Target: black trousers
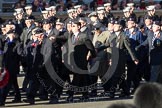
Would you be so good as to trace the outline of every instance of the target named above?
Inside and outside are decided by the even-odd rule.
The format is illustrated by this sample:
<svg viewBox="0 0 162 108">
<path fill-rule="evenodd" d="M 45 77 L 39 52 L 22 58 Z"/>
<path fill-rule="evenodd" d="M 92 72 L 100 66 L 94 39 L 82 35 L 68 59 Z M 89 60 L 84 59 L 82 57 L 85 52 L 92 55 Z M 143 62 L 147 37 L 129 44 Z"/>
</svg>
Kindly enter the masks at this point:
<svg viewBox="0 0 162 108">
<path fill-rule="evenodd" d="M 90 83 L 90 76 L 86 74 L 81 74 L 73 73 L 73 77 L 72 84 L 74 86 L 78 86 L 76 88 L 80 87 L 84 87 L 89 85 Z M 88 95 L 88 91 L 83 91 L 85 90 L 81 91 L 81 92 L 83 96 L 87 96 Z M 69 91 L 69 96 L 73 96 L 74 94 L 74 92 L 80 92 L 78 91 L 74 91 L 76 90 L 72 91 Z"/>
<path fill-rule="evenodd" d="M 27 94 L 27 98 L 30 100 L 34 100 L 34 99 L 36 95 L 38 90 L 39 90 L 39 93 L 40 97 L 48 97 L 48 94 L 45 87 L 46 87 L 45 83 L 43 79 L 45 79 L 41 76 L 43 76 L 47 78 L 44 74 L 41 73 L 45 73 L 45 72 L 44 68 L 35 68 L 37 67 L 34 68 L 32 73 L 28 74 L 29 80 L 29 85 Z"/>
<path fill-rule="evenodd" d="M 33 75 L 33 78 L 29 80 L 29 86 L 27 94 L 27 98 L 30 100 L 34 100 L 34 99 L 39 88 L 39 82 L 36 76 L 37 75 Z"/>
<path fill-rule="evenodd" d="M 10 77 L 8 83 L 2 90 L 2 92 L 1 103 L 5 103 L 7 96 L 9 92 L 13 85 L 15 92 L 15 99 L 21 99 L 21 97 L 18 84 L 17 78 L 17 74 L 10 74 Z"/>
<path fill-rule="evenodd" d="M 134 88 L 135 89 L 138 87 L 140 82 L 139 73 L 137 69 L 137 65 L 132 61 L 127 61 L 127 81 L 129 91 L 131 87 L 131 82 L 133 82 Z"/>
</svg>

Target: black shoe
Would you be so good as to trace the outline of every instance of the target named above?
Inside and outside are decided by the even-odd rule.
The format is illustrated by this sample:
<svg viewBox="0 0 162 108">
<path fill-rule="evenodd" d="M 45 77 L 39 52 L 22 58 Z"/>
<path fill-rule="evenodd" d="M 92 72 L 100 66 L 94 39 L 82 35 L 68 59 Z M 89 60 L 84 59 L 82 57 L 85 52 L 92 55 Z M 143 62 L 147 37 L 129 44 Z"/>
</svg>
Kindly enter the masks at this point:
<svg viewBox="0 0 162 108">
<path fill-rule="evenodd" d="M 115 96 L 115 93 L 114 92 L 111 92 L 107 93 L 107 96 L 111 98 L 112 100 Z"/>
<path fill-rule="evenodd" d="M 35 101 L 31 99 L 24 99 L 23 102 L 28 103 L 31 105 L 35 104 Z"/>
<path fill-rule="evenodd" d="M 10 93 L 9 91 L 9 96 L 13 96 L 15 93 L 15 91 L 11 91 Z"/>
<path fill-rule="evenodd" d="M 112 99 L 115 97 L 115 94 L 116 93 L 107 91 L 101 94 L 104 96 L 109 97 Z"/>
<path fill-rule="evenodd" d="M 0 107 L 6 106 L 5 105 L 5 104 L 0 102 Z"/>
<path fill-rule="evenodd" d="M 79 99 L 83 101 L 88 101 L 89 100 L 89 96 L 83 96 Z"/>
<path fill-rule="evenodd" d="M 97 97 L 97 93 L 90 93 L 89 96 L 92 97 Z"/>
<path fill-rule="evenodd" d="M 50 99 L 49 104 L 57 104 L 58 102 L 58 98 L 56 97 L 54 97 Z"/>
<path fill-rule="evenodd" d="M 46 96 L 39 96 L 40 100 L 48 100 L 48 97 Z"/>
<path fill-rule="evenodd" d="M 22 92 L 26 92 L 27 90 L 27 88 L 22 88 L 21 90 Z"/>
<path fill-rule="evenodd" d="M 69 96 L 69 98 L 68 96 L 66 100 L 69 102 L 72 102 L 74 100 L 73 96 Z"/>
<path fill-rule="evenodd" d="M 17 103 L 21 102 L 21 99 L 16 99 L 12 100 L 13 103 Z"/>
<path fill-rule="evenodd" d="M 130 96 L 130 93 L 121 93 L 119 96 L 119 98 L 126 98 Z"/>
</svg>

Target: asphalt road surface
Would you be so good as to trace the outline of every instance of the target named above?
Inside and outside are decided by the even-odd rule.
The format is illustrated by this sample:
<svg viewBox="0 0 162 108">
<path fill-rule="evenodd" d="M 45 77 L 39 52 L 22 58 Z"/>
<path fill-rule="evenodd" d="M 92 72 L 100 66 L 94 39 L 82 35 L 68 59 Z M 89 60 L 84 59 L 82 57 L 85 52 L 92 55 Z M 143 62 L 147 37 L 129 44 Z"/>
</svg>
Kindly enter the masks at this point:
<svg viewBox="0 0 162 108">
<path fill-rule="evenodd" d="M 58 104 L 48 104 L 49 101 L 48 100 L 46 101 L 42 101 L 38 98 L 36 98 L 35 105 L 30 105 L 27 103 L 22 102 L 20 103 L 14 103 L 10 102 L 14 99 L 14 96 L 12 94 L 7 97 L 7 99 L 5 107 L 10 108 L 8 107 L 15 108 L 106 108 L 113 103 L 117 103 L 121 102 L 128 103 L 133 103 L 132 96 L 125 98 L 119 98 L 118 95 L 118 91 L 116 94 L 115 98 L 113 100 L 106 96 L 102 95 L 99 94 L 98 97 L 93 97 L 88 100 L 84 101 L 86 100 L 80 101 L 79 99 L 80 95 L 76 95 L 75 97 L 76 97 L 74 101 L 75 102 L 68 102 L 66 101 L 67 95 L 64 89 L 63 95 L 61 95 L 61 99 L 60 99 Z M 18 77 L 18 82 L 21 89 L 23 79 L 25 78 L 21 76 L 22 77 Z M 26 95 L 24 91 L 23 93 L 21 90 L 22 101 L 24 99 L 26 99 Z M 97 91 L 100 91 L 98 92 L 103 91 L 102 88 Z"/>
</svg>

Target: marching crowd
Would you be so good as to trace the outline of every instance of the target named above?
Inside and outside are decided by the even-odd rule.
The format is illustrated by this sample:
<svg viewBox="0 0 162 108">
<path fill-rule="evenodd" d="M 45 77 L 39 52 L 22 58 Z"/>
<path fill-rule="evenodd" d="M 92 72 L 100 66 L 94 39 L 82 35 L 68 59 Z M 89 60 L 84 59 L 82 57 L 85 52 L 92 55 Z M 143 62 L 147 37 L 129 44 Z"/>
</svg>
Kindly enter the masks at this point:
<svg viewBox="0 0 162 108">
<path fill-rule="evenodd" d="M 51 6 L 42 11 L 41 12 L 40 18 L 35 18 L 32 14 L 32 5 L 27 5 L 24 9 L 20 8 L 16 8 L 14 14 L 15 18 L 6 21 L 5 23 L 1 24 L 0 47 L 0 65 L 1 69 L 0 78 L 0 82 L 6 78 L 7 72 L 9 73 L 7 82 L 0 88 L 0 106 L 4 106 L 8 94 L 11 89 L 14 89 L 15 99 L 11 102 L 21 102 L 21 96 L 17 80 L 17 76 L 19 73 L 19 68 L 21 64 L 25 73 L 25 77 L 22 86 L 22 90 L 26 92 L 27 96 L 23 101 L 30 104 L 35 104 L 35 98 L 37 95 L 38 90 L 40 100 L 49 100 L 50 104 L 58 103 L 63 91 L 64 85 L 67 83 L 76 87 L 73 89 L 68 89 L 66 93 L 68 96 L 66 100 L 70 102 L 74 100 L 76 92 L 78 93 L 75 89 L 89 86 L 98 82 L 98 78 L 102 80 L 100 81 L 105 83 L 102 85 L 105 95 L 114 99 L 117 86 L 121 89 L 120 97 L 127 97 L 137 89 L 140 84 L 140 81 L 144 80 L 148 82 L 161 82 L 162 46 L 161 18 L 156 14 L 155 5 L 146 6 L 147 12 L 146 16 L 139 17 L 133 12 L 134 8 L 134 3 L 128 3 L 126 7 L 123 10 L 124 17 L 115 17 L 111 12 L 111 3 L 105 3 L 104 6 L 97 7 L 97 11 L 90 13 L 87 17 L 83 12 L 82 5 L 77 5 L 67 11 L 68 17 L 63 19 L 63 18 L 56 18 L 56 6 Z M 79 93 L 82 94 L 81 100 L 89 99 L 89 97 L 97 96 L 98 94 L 97 87 L 92 89 L 82 90 Z M 63 80 L 63 84 L 60 84 L 55 80 L 56 76 Z M 87 70 L 93 70 L 97 62 L 100 63 L 94 73 Z M 51 65 L 49 65 L 49 61 L 51 61 Z M 104 75 L 108 75 L 106 79 Z M 53 67 L 54 71 L 50 69 Z M 116 66 L 114 70 L 114 65 Z"/>
</svg>

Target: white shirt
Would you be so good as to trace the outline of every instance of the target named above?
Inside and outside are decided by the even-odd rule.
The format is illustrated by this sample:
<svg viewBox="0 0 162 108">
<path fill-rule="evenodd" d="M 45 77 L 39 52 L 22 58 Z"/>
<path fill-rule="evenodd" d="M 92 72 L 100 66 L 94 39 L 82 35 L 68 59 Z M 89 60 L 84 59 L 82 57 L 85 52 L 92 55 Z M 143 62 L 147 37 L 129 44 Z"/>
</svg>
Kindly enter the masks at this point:
<svg viewBox="0 0 162 108">
<path fill-rule="evenodd" d="M 49 33 L 53 30 L 51 28 L 50 30 L 46 31 L 48 37 Z"/>
<path fill-rule="evenodd" d="M 119 32 L 115 32 L 116 35 L 119 36 L 120 32 L 119 30 Z"/>
<path fill-rule="evenodd" d="M 129 33 L 132 34 L 134 30 L 134 28 L 130 28 L 132 29 L 129 29 Z"/>
<path fill-rule="evenodd" d="M 75 32 L 77 33 L 74 33 L 75 38 L 78 37 L 79 32 Z"/>
<path fill-rule="evenodd" d="M 152 25 L 150 25 L 146 27 L 149 29 L 151 29 Z"/>
</svg>

